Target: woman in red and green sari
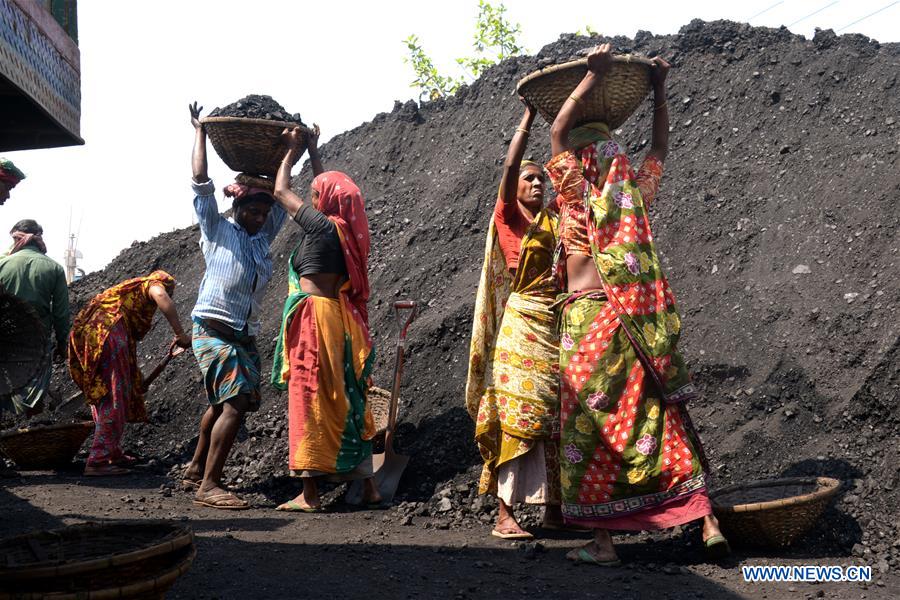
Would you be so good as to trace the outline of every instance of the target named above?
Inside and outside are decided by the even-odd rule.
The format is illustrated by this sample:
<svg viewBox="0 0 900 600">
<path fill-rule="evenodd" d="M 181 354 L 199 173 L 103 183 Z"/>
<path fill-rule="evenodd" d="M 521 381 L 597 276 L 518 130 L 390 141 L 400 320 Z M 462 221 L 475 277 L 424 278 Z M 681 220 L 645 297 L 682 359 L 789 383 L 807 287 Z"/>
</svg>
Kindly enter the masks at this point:
<svg viewBox="0 0 900 600">
<path fill-rule="evenodd" d="M 612 140 L 604 123 L 591 123 L 572 129 L 579 117 L 583 100 L 611 66 L 610 46 L 605 44 L 594 49 L 588 57 L 588 73 L 562 107 L 551 128 L 552 158 L 546 167 L 561 199 L 560 234 L 567 293 L 559 298 L 562 309 L 560 333 L 561 421 L 560 461 L 563 514 L 566 522 L 595 529 L 594 541 L 566 555 L 571 560 L 607 566 L 619 564 L 608 530 L 645 530 L 666 528 L 703 518 L 703 539 L 708 549 L 726 553 L 728 545 L 718 528 L 706 490 L 706 467 L 701 444 L 686 412 L 685 402 L 697 394 L 677 347 L 681 326 L 673 295 L 664 275 L 649 224 L 647 210 L 657 190 L 668 145 L 668 118 L 665 97 L 665 77 L 670 66 L 659 57 L 651 73 L 655 97 L 652 147 L 636 175 L 622 147 Z"/>
<path fill-rule="evenodd" d="M 554 305 L 558 289 L 553 267 L 553 256 L 557 241 L 558 218 L 556 205 L 543 207 L 545 184 L 543 169 L 534 162 L 522 160 L 528 136 L 537 111 L 529 104 L 511 141 L 488 234 L 474 315 L 466 393 L 466 407 L 475 422 L 475 438 L 484 463 L 478 492 L 496 494 L 500 510 L 491 535 L 505 539 L 529 539 L 534 537 L 517 523 L 513 507 L 520 502 L 545 505 L 544 526 L 562 527 L 558 479 L 558 341 Z"/>
<path fill-rule="evenodd" d="M 367 303 L 369 295 L 367 264 L 371 238 L 362 193 L 345 173 L 323 170 L 313 143 L 310 147 L 314 175 L 310 192 L 311 203 L 303 200 L 290 188 L 290 170 L 302 148 L 304 133 L 298 127 L 282 134 L 288 150 L 276 176 L 274 197 L 300 227 L 301 238 L 289 262 L 289 293 L 284 306 L 281 331 L 277 343 L 271 383 L 289 394 L 289 467 L 292 475 L 302 479 L 303 491 L 277 508 L 283 511 L 317 512 L 322 509 L 316 480 L 324 477 L 333 480 L 364 479 L 364 503 L 370 507 L 380 506 L 381 498 L 373 479 L 372 440 L 375 434 L 374 420 L 366 399 L 369 376 L 375 356 L 369 331 Z M 314 143 L 318 136 L 318 127 L 304 134 Z"/>
</svg>

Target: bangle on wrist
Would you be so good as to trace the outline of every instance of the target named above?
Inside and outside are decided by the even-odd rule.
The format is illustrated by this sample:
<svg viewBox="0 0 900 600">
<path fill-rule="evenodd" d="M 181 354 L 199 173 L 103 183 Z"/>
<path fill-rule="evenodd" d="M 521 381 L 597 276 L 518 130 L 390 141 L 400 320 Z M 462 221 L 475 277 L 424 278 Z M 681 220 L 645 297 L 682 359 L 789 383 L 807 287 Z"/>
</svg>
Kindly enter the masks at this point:
<svg viewBox="0 0 900 600">
<path fill-rule="evenodd" d="M 582 98 L 577 95 L 573 93 L 568 97 L 573 101 L 578 105 L 583 107 L 584 103 L 584 102 Z"/>
<path fill-rule="evenodd" d="M 667 106 L 667 101 L 663 101 L 663 103 L 654 107 L 654 112 L 664 108 Z"/>
<path fill-rule="evenodd" d="M 518 127 L 517 127 L 515 131 L 518 132 L 520 132 L 527 135 L 528 134 L 530 133 L 530 130 L 526 128 Z"/>
</svg>

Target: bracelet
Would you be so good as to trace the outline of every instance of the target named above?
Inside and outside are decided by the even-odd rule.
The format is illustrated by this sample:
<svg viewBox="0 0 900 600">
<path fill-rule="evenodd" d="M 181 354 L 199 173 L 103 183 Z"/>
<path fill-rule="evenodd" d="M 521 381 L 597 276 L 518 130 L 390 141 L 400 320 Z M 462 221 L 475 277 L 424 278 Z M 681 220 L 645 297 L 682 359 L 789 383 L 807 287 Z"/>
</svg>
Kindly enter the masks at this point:
<svg viewBox="0 0 900 600">
<path fill-rule="evenodd" d="M 573 93 L 574 94 L 570 94 L 569 99 L 573 100 L 576 104 L 583 106 L 584 102 L 582 98 Z"/>
<path fill-rule="evenodd" d="M 528 134 L 530 134 L 530 130 L 525 128 L 517 127 L 515 131 L 523 133 L 527 135 Z"/>
<path fill-rule="evenodd" d="M 661 109 L 666 107 L 667 105 L 667 101 L 664 101 L 661 105 L 657 106 L 654 108 L 654 112 Z"/>
</svg>

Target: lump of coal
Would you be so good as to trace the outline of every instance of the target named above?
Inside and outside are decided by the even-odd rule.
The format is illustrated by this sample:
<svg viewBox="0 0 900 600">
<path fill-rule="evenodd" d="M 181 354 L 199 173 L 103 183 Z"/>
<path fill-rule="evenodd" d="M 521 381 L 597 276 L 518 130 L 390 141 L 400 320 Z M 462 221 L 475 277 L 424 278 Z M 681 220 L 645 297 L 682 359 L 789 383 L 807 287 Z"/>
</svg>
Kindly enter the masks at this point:
<svg viewBox="0 0 900 600">
<path fill-rule="evenodd" d="M 292 115 L 270 96 L 251 94 L 224 107 L 217 107 L 209 113 L 209 117 L 235 117 L 265 119 L 269 120 L 294 122 L 300 125 L 304 125 L 298 112 Z"/>
</svg>

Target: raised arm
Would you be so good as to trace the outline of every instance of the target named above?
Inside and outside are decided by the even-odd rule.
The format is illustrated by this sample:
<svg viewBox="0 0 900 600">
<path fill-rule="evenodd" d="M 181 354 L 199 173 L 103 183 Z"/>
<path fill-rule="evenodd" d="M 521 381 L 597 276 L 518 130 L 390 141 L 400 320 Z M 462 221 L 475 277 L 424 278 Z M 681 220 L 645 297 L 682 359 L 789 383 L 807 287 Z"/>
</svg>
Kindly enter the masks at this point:
<svg viewBox="0 0 900 600">
<path fill-rule="evenodd" d="M 203 183 L 209 180 L 208 173 L 208 165 L 206 147 L 206 132 L 204 127 L 199 120 L 200 113 L 204 107 L 198 107 L 196 100 L 189 108 L 191 116 L 191 122 L 195 129 L 195 140 L 192 155 L 192 166 L 193 178 L 196 183 Z"/>
<path fill-rule="evenodd" d="M 516 129 L 509 146 L 499 189 L 499 195 L 503 202 L 508 205 L 517 202 L 518 181 L 520 170 L 520 165 L 526 148 L 531 127 L 535 119 L 536 112 L 533 106 L 524 99 L 519 97 L 525 104 L 525 110 L 519 125 Z"/>
<path fill-rule="evenodd" d="M 315 122 L 312 129 L 307 129 L 307 143 L 311 166 L 314 176 L 317 176 L 325 171 L 324 169 L 318 149 L 318 140 L 320 133 L 320 128 Z"/>
<path fill-rule="evenodd" d="M 291 172 L 292 166 L 302 150 L 303 133 L 299 126 L 292 129 L 285 129 L 281 135 L 281 139 L 287 148 L 285 155 L 277 170 L 273 195 L 277 203 L 293 218 L 305 202 L 291 188 Z"/>
<path fill-rule="evenodd" d="M 183 348 L 187 348 L 191 346 L 191 335 L 186 333 L 182 327 L 175 305 L 162 284 L 149 286 L 148 294 L 155 303 L 166 318 L 176 336 L 176 341 L 177 345 Z"/>
<path fill-rule="evenodd" d="M 665 161 L 668 149 L 669 127 L 669 119 L 666 96 L 666 77 L 670 68 L 670 64 L 662 58 L 658 56 L 652 59 L 655 64 L 651 72 L 651 78 L 654 94 L 654 112 L 651 148 L 646 156 L 654 156 L 661 162 Z"/>
<path fill-rule="evenodd" d="M 588 55 L 588 71 L 573 93 L 566 100 L 560 110 L 551 128 L 551 152 L 554 157 L 571 149 L 568 138 L 570 132 L 580 117 L 583 105 L 582 98 L 589 94 L 610 68 L 612 62 L 611 45 L 606 43 L 594 48 Z"/>
</svg>

